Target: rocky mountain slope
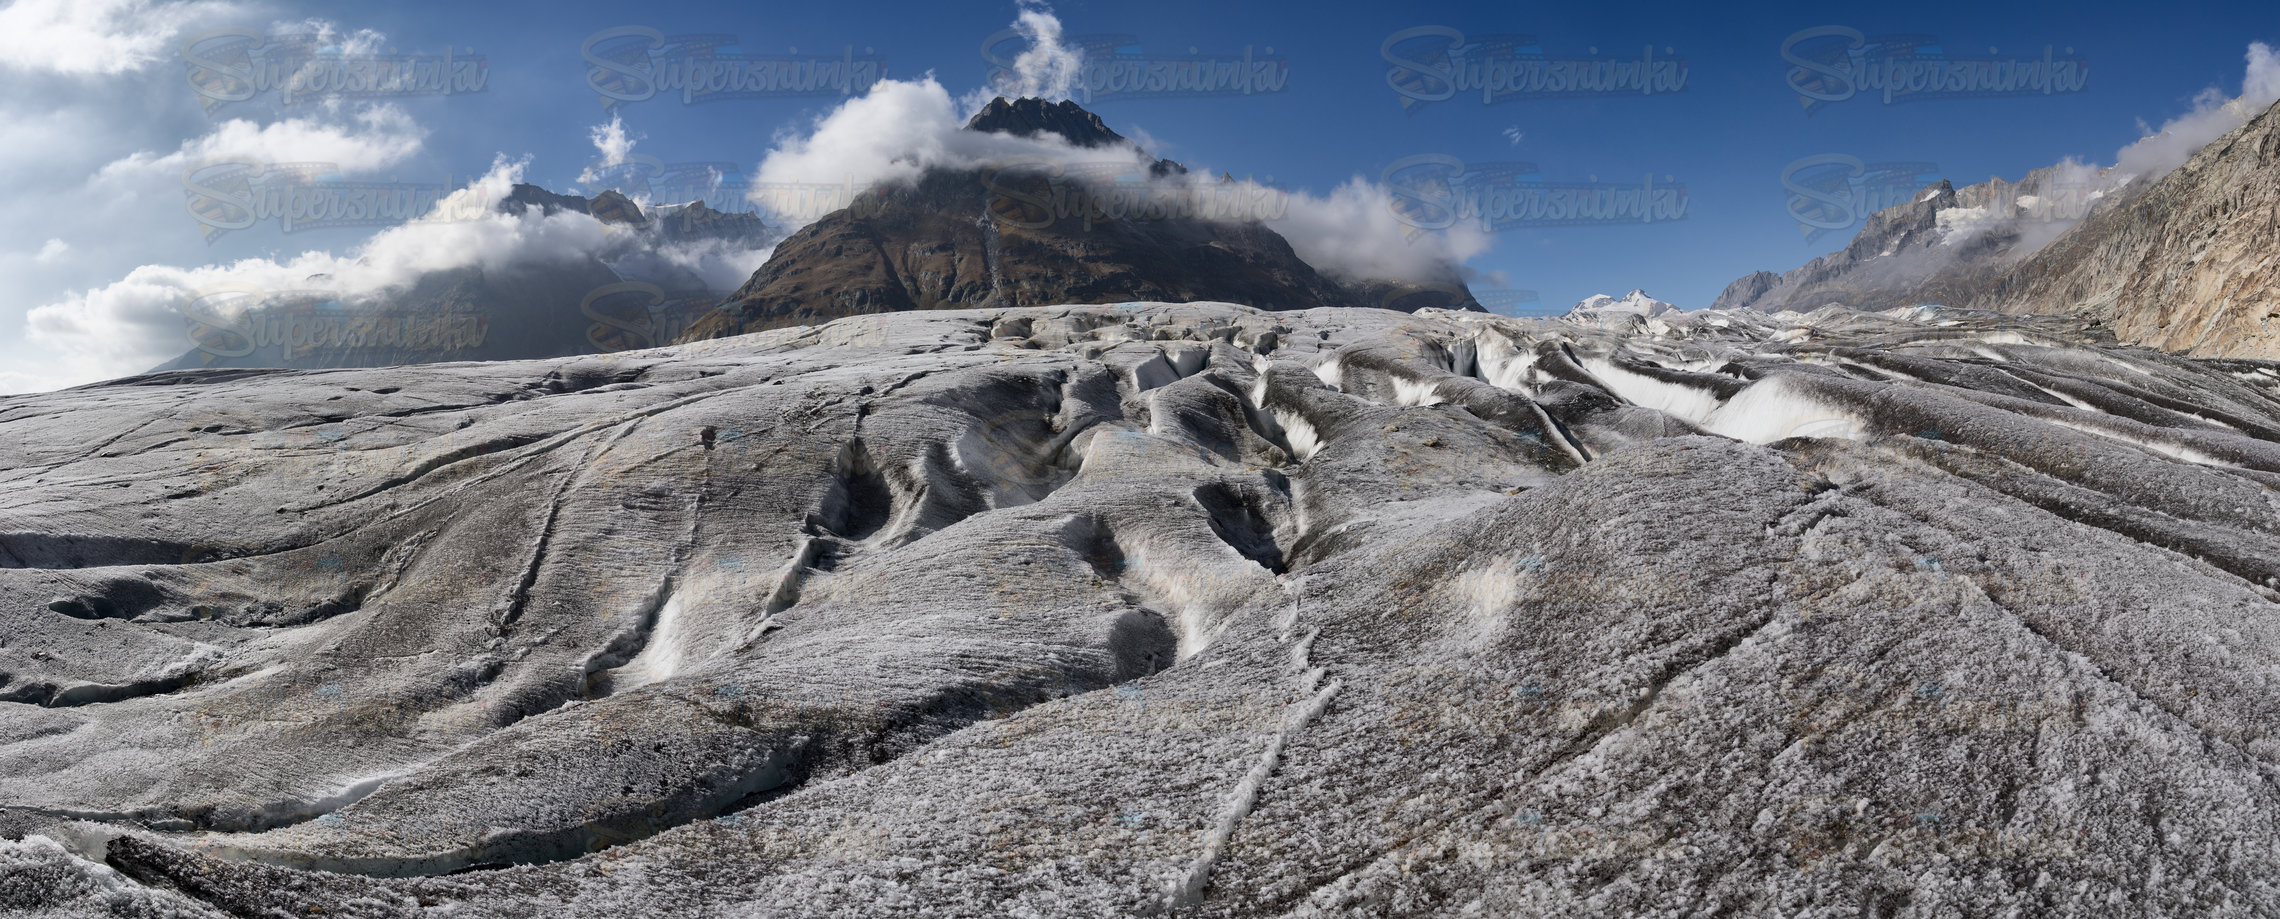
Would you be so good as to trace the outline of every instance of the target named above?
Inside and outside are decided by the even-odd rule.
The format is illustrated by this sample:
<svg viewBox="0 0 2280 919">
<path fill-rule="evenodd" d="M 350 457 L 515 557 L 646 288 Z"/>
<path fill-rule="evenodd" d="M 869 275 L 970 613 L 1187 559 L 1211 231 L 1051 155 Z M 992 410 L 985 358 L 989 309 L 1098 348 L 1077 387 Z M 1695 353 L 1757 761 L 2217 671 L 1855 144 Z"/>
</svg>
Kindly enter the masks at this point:
<svg viewBox="0 0 2280 919">
<path fill-rule="evenodd" d="M 1272 200 L 1256 199 L 1256 186 L 1191 177 L 1180 164 L 1140 154 L 1129 169 L 1090 170 L 1047 163 L 1006 163 L 970 169 L 931 169 L 913 183 L 885 185 L 865 192 L 853 206 L 824 216 L 785 240 L 761 269 L 716 313 L 691 330 L 690 339 L 702 339 L 870 313 L 926 309 L 1124 302 L 1220 300 L 1269 309 L 1357 306 L 1478 308 L 1453 267 L 1434 284 L 1345 283 L 1322 275 L 1258 218 L 1272 215 Z M 1111 148 L 1129 143 L 1076 103 L 997 99 L 969 120 L 966 130 L 1029 137 L 1054 134 L 1083 149 Z"/>
<path fill-rule="evenodd" d="M 1483 314 L 1145 304 L 900 312 L 613 357 L 326 371 L 180 370 L 0 403 L 0 907 L 34 915 L 567 916 L 2265 915 L 2280 907 L 2280 678 L 2280 365 L 2125 349 L 2071 321 L 1939 312 L 1683 313 L 1647 330 Z"/>
<path fill-rule="evenodd" d="M 2183 165 L 2128 201 L 2093 212 L 2084 222 L 1975 292 L 1965 304 L 2010 312 L 2069 312 L 2100 319 L 2125 341 L 2197 355 L 2280 357 L 2280 105 L 2202 149 Z"/>
<path fill-rule="evenodd" d="M 1927 303 L 2006 312 L 2078 315 L 2109 326 L 2126 342 L 2204 356 L 2280 357 L 2280 131 L 2280 108 L 2275 106 L 2207 146 L 2166 176 L 2094 191 L 2066 182 L 2064 169 L 2037 170 L 2016 184 L 1997 180 L 1957 190 L 1944 181 L 1915 200 L 1874 214 L 1847 248 L 1782 275 L 1759 271 L 1736 281 L 1715 301 L 1714 308 L 1809 311 L 1832 303 L 1868 309 Z"/>
</svg>

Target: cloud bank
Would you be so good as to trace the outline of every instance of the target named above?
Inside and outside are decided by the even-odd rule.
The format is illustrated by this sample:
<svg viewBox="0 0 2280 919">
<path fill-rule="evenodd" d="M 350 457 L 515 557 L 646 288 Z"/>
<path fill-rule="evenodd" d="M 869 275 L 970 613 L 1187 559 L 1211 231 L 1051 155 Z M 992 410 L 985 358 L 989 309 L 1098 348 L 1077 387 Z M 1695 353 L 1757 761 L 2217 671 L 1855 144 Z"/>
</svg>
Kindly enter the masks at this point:
<svg viewBox="0 0 2280 919">
<path fill-rule="evenodd" d="M 0 9 L 0 68 L 76 76 L 109 76 L 137 70 L 169 57 L 175 37 L 193 23 L 241 13 L 245 7 L 229 2 L 156 3 L 149 0 L 17 0 Z"/>
</svg>

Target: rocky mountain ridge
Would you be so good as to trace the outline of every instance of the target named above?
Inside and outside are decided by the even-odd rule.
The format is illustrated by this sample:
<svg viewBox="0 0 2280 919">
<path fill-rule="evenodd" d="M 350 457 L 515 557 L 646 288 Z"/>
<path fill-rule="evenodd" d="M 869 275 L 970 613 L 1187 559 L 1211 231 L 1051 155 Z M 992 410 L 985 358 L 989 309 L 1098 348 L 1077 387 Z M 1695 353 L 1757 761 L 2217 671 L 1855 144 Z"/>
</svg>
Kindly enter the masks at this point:
<svg viewBox="0 0 2280 919">
<path fill-rule="evenodd" d="M 1998 180 L 1957 189 L 1944 180 L 1913 201 L 1875 213 L 1845 248 L 1786 273 L 1756 272 L 1734 281 L 1713 304 L 1714 308 L 1807 311 L 1834 303 L 1868 310 L 1927 303 L 2019 314 L 2069 314 L 2106 324 L 2127 342 L 2206 356 L 2280 357 L 2280 194 L 2280 106 L 2264 110 L 2157 180 L 2083 175 L 2066 166 L 2037 170 L 2015 183 Z"/>
</svg>

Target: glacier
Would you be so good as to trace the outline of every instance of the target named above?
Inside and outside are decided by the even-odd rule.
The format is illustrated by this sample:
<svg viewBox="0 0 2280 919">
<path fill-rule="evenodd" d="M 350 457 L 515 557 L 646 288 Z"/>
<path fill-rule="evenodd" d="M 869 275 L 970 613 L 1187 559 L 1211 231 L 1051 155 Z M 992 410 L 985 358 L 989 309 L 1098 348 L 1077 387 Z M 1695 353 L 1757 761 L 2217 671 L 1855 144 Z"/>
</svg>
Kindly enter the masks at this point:
<svg viewBox="0 0 2280 919">
<path fill-rule="evenodd" d="M 0 907 L 29 915 L 664 916 L 2259 915 L 2280 902 L 2280 365 L 2127 348 L 2077 320 L 1945 310 L 1667 313 L 1550 319 L 1335 308 L 1274 312 L 1207 302 L 903 312 L 603 357 L 336 370 L 174 370 L 0 403 Z"/>
</svg>

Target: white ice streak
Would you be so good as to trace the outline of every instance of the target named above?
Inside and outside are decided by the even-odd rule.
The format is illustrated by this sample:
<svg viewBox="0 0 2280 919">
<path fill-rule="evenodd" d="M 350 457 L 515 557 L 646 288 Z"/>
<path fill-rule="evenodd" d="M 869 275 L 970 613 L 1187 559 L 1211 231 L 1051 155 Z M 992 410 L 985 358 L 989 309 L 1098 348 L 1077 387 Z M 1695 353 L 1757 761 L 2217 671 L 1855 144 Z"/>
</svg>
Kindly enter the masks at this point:
<svg viewBox="0 0 2280 919">
<path fill-rule="evenodd" d="M 1800 392 L 1786 378 L 1778 376 L 1754 382 L 1706 417 L 1701 425 L 1710 432 L 1750 443 L 1765 444 L 1791 437 L 1862 439 L 1868 428 L 1857 416 Z"/>
<path fill-rule="evenodd" d="M 2183 461 L 2205 466 L 2238 468 L 2239 464 L 2217 458 L 2199 449 L 2156 436 L 2143 436 L 2122 430 L 2120 424 L 2104 423 L 2097 419 L 2086 418 L 2074 420 L 2054 418 L 2044 418 L 2048 422 L 2110 440 L 2121 442 L 2154 453 Z"/>
<path fill-rule="evenodd" d="M 686 657 L 683 638 L 686 627 L 686 615 L 681 595 L 676 591 L 660 606 L 644 647 L 632 660 L 610 672 L 612 689 L 620 691 L 669 679 L 683 670 Z"/>
<path fill-rule="evenodd" d="M 1396 404 L 1404 406 L 1428 406 L 1440 404 L 1446 401 L 1438 391 L 1438 386 L 1435 382 L 1418 380 L 1394 374 L 1392 381 L 1396 396 Z"/>
<path fill-rule="evenodd" d="M 1705 422 L 1722 405 L 1716 394 L 1699 388 L 1668 382 L 1634 372 L 1604 358 L 1588 357 L 1581 360 L 1581 365 L 1623 398 L 1633 403 L 1658 410 L 1698 424 Z"/>
</svg>

